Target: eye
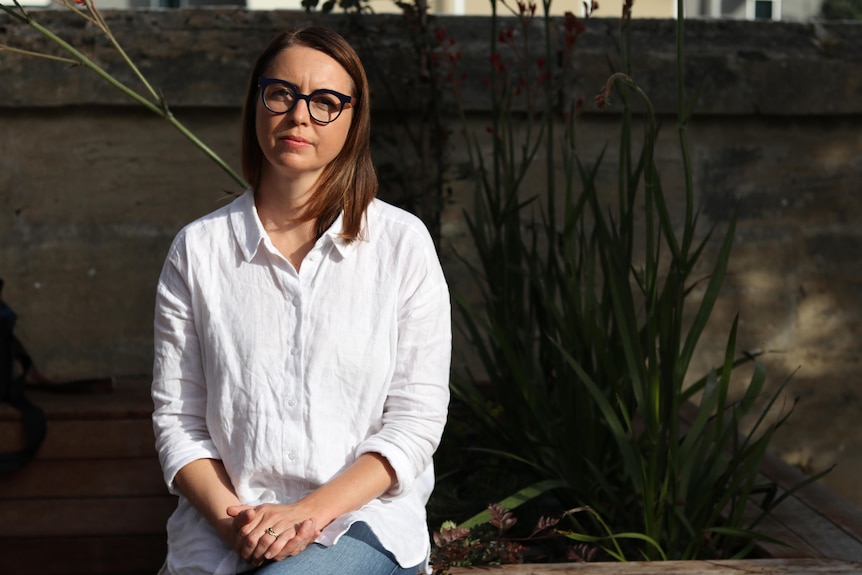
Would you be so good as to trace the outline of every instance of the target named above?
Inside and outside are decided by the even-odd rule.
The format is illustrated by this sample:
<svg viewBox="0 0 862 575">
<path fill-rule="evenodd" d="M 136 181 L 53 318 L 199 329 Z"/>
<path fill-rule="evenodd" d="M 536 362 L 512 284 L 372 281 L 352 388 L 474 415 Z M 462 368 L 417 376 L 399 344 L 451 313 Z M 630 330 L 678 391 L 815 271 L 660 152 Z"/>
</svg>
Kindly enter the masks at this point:
<svg viewBox="0 0 862 575">
<path fill-rule="evenodd" d="M 295 97 L 295 91 L 285 85 L 279 84 L 271 84 L 266 87 L 266 92 L 265 96 L 268 101 L 292 101 Z"/>
<path fill-rule="evenodd" d="M 340 100 L 333 95 L 325 93 L 314 94 L 311 99 L 311 104 L 321 111 L 332 112 L 338 112 L 341 108 L 342 104 Z"/>
</svg>

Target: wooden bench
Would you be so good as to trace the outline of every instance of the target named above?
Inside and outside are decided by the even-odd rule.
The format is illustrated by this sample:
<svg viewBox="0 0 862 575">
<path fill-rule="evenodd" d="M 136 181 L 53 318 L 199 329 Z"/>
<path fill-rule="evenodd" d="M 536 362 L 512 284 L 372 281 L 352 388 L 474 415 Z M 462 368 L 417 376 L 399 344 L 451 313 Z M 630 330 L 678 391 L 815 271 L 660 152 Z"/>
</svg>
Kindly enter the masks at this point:
<svg viewBox="0 0 862 575">
<path fill-rule="evenodd" d="M 687 561 L 608 563 L 571 563 L 538 565 L 510 565 L 495 567 L 456 568 L 451 570 L 451 575 L 659 575 L 833 575 L 858 574 L 862 573 L 862 565 L 843 561 L 812 559 L 763 559 L 759 560 L 719 561 Z"/>
<path fill-rule="evenodd" d="M 27 393 L 30 399 L 45 410 L 48 421 L 47 437 L 36 458 L 21 471 L 0 476 L 0 575 L 155 575 L 165 557 L 165 522 L 177 503 L 165 487 L 154 447 L 148 380 L 119 380 L 111 393 L 79 395 L 37 391 Z M 0 404 L 0 452 L 18 448 L 23 443 L 18 412 L 5 404 Z"/>
</svg>

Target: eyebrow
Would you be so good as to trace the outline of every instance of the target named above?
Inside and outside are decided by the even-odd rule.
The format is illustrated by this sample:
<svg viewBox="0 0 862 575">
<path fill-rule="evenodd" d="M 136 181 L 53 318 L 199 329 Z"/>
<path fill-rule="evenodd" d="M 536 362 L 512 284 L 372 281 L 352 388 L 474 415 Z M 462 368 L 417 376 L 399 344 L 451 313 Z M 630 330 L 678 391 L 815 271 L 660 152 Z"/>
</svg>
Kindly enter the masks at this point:
<svg viewBox="0 0 862 575">
<path fill-rule="evenodd" d="M 357 98 L 352 94 L 355 90 L 353 87 L 353 81 L 347 92 L 327 86 L 315 88 L 304 94 L 305 95 L 309 95 L 317 91 L 326 90 L 337 92 L 341 94 L 349 96 L 353 99 Z M 279 81 L 290 85 L 299 93 L 303 93 L 300 89 L 299 85 L 289 80 L 275 76 L 262 75 L 261 78 L 266 78 Z"/>
</svg>

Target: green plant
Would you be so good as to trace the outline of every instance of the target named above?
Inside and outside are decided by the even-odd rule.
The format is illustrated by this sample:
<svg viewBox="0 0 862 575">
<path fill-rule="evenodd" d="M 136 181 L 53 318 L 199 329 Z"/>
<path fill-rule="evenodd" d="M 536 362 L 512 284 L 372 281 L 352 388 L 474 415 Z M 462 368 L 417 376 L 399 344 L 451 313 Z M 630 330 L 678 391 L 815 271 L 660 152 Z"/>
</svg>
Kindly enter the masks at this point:
<svg viewBox="0 0 862 575">
<path fill-rule="evenodd" d="M 619 42 L 620 64 L 596 99 L 597 106 L 607 108 L 612 91 L 621 102 L 618 186 L 615 201 L 608 202 L 596 185 L 603 157 L 587 164 L 575 146 L 579 103 L 568 103 L 563 114 L 553 105 L 559 98 L 568 59 L 581 27 L 571 14 L 561 21 L 549 17 L 550 0 L 543 2 L 544 44 L 535 57 L 530 35 L 535 6 L 519 3 L 520 35 L 501 28 L 494 12 L 491 43 L 491 153 L 485 157 L 477 135 L 468 133 L 477 192 L 475 206 L 467 216 L 478 262 L 472 267 L 482 299 L 478 307 L 458 297 L 465 331 L 485 371 L 454 383 L 454 393 L 470 409 L 485 432 L 479 435 L 484 452 L 507 458 L 535 479 L 554 479 L 564 486 L 553 491 L 563 509 L 585 506 L 591 514 L 568 515 L 574 539 L 598 542 L 608 554 L 623 559 L 695 559 L 745 555 L 758 537 L 757 523 L 784 498 L 757 475 L 768 444 L 789 413 L 768 422 L 762 414 L 748 434 L 738 434 L 741 418 L 773 407 L 778 394 L 764 393 L 765 373 L 756 358 L 736 353 L 737 321 L 730 325 L 723 364 L 688 385 L 691 362 L 718 298 L 728 266 L 736 223 L 729 221 L 708 272 L 702 272 L 714 230 L 699 238 L 686 131 L 696 99 L 684 96 L 682 19 L 677 21 L 678 129 L 685 181 L 684 213 L 671 213 L 653 154 L 659 131 L 650 99 L 631 78 L 630 1 L 624 6 Z M 545 156 L 547 177 L 544 192 L 527 197 L 524 183 L 536 157 Z M 734 401 L 730 394 L 732 377 L 743 362 L 754 368 L 743 397 Z M 514 49 L 514 68 L 498 51 L 499 43 Z M 643 125 L 642 145 L 637 150 L 633 133 L 638 123 Z M 691 404 L 696 414 L 688 425 L 682 416 Z M 553 178 L 557 164 L 564 166 L 562 179 Z M 540 87 L 538 92 L 517 89 L 519 85 Z M 699 303 L 693 300 L 694 290 L 703 290 Z M 558 141 L 554 134 L 560 124 L 564 130 Z"/>
<path fill-rule="evenodd" d="M 231 168 L 228 164 L 175 117 L 166 100 L 150 83 L 121 46 L 92 0 L 57 0 L 58 4 L 68 9 L 102 32 L 141 84 L 142 91 L 122 82 L 118 78 L 74 46 L 40 23 L 33 14 L 24 8 L 17 0 L 13 0 L 15 7 L 0 3 L 0 9 L 17 21 L 29 26 L 47 38 L 70 57 L 27 51 L 0 44 L 0 51 L 43 58 L 77 66 L 83 66 L 92 71 L 116 88 L 154 113 L 163 118 L 212 160 L 242 188 L 247 187 L 244 179 Z"/>
</svg>

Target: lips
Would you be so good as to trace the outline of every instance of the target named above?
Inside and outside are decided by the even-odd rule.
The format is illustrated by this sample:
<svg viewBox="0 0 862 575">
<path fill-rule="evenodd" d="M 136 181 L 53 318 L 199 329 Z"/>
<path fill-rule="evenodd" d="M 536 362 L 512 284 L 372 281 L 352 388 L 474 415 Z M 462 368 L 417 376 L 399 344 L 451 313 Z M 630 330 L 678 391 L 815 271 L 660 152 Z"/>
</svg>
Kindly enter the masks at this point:
<svg viewBox="0 0 862 575">
<path fill-rule="evenodd" d="M 311 145 L 309 141 L 301 137 L 294 135 L 285 135 L 279 137 L 279 140 L 289 145 L 294 146 L 304 146 Z"/>
</svg>

